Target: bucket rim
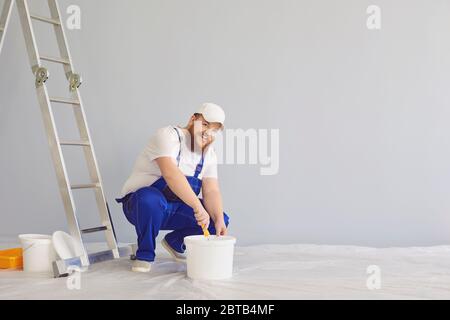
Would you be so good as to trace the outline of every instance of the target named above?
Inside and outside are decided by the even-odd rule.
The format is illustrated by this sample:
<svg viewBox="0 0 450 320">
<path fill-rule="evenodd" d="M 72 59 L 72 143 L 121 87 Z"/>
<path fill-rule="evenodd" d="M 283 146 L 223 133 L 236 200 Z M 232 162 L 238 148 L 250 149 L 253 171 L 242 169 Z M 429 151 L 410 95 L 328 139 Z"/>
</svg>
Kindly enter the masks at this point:
<svg viewBox="0 0 450 320">
<path fill-rule="evenodd" d="M 52 241 L 52 237 L 48 235 L 38 234 L 23 234 L 18 236 L 18 238 L 22 241 L 31 241 L 45 243 L 51 243 Z"/>
<path fill-rule="evenodd" d="M 207 240 L 204 235 L 195 235 L 193 236 L 188 236 L 184 238 L 184 241 L 186 245 L 190 244 L 194 245 L 203 246 L 209 246 L 213 247 L 222 246 L 227 246 L 236 244 L 237 240 L 235 237 L 229 236 L 221 236 L 218 241 L 207 241 Z M 215 235 L 211 235 L 210 238 L 215 239 L 219 238 Z"/>
</svg>

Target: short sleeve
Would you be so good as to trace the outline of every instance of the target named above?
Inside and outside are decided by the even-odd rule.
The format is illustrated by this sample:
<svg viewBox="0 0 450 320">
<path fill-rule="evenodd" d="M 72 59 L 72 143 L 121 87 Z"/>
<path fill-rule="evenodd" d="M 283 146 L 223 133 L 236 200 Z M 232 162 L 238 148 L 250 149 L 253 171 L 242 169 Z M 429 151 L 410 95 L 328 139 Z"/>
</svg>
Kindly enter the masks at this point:
<svg viewBox="0 0 450 320">
<path fill-rule="evenodd" d="M 218 165 L 217 156 L 215 151 L 212 147 L 207 153 L 207 155 L 205 159 L 205 165 L 203 173 L 203 178 L 218 178 Z"/>
<path fill-rule="evenodd" d="M 146 149 L 146 152 L 150 161 L 163 157 L 176 157 L 176 154 L 178 154 L 180 147 L 179 137 L 174 127 L 164 127 L 166 128 L 159 129 L 154 136 L 152 136 L 148 145 Z"/>
</svg>

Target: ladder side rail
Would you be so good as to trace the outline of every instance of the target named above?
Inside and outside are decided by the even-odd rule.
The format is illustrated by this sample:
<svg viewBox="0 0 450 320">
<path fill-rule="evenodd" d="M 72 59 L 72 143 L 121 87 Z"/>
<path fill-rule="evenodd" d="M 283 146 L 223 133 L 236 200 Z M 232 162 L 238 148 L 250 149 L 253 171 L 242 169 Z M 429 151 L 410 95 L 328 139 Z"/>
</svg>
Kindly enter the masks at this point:
<svg viewBox="0 0 450 320">
<path fill-rule="evenodd" d="M 73 65 L 71 54 L 70 54 L 63 26 L 63 22 L 61 18 L 60 11 L 57 0 L 48 0 L 48 6 L 50 10 L 51 19 L 61 22 L 57 25 L 53 25 L 59 50 L 60 56 L 61 58 L 65 59 L 70 63 L 63 65 L 64 69 L 67 79 L 74 70 Z"/>
<path fill-rule="evenodd" d="M 0 16 L 0 54 L 1 54 L 4 41 L 6 33 L 7 32 L 10 19 L 13 5 L 14 4 L 13 0 L 5 0 L 3 7 L 3 9 Z"/>
<path fill-rule="evenodd" d="M 91 143 L 90 147 L 83 147 L 85 157 L 91 181 L 101 186 L 94 189 L 97 205 L 99 212 L 102 225 L 107 227 L 106 234 L 106 239 L 108 243 L 109 249 L 113 250 L 115 258 L 119 258 L 119 253 L 117 250 L 117 241 L 115 237 L 111 219 L 107 207 L 106 197 L 104 193 L 103 184 L 100 174 L 98 164 L 95 155 L 95 150 L 91 138 L 86 120 L 85 112 L 83 108 L 83 104 L 80 97 L 78 97 L 80 104 L 80 108 L 74 108 L 74 112 L 78 126 L 80 134 L 83 140 L 88 139 Z"/>
</svg>

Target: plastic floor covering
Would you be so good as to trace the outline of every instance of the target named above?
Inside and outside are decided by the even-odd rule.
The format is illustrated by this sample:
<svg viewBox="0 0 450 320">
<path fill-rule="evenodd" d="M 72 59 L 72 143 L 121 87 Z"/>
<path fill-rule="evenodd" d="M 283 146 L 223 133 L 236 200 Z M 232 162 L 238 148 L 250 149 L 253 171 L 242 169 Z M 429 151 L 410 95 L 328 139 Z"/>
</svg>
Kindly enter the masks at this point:
<svg viewBox="0 0 450 320">
<path fill-rule="evenodd" d="M 0 271 L 0 299 L 193 299 L 261 299 L 265 300 L 280 299 L 450 299 L 450 246 L 418 248 L 398 248 L 380 249 L 345 246 L 301 245 L 263 245 L 236 248 L 233 279 L 223 281 L 194 281 L 186 277 L 186 265 L 172 261 L 167 253 L 160 249 L 150 274 L 138 274 L 130 271 L 131 261 L 125 258 L 120 260 L 106 262 L 92 266 L 80 276 L 80 289 L 68 289 L 67 278 L 54 279 L 47 275 L 37 274 L 29 274 L 19 271 Z M 373 275 L 368 273 L 368 266 L 376 265 L 380 273 L 380 289 L 370 290 L 367 285 L 368 279 Z M 12 247 L 13 243 L 0 240 L 0 250 Z"/>
</svg>

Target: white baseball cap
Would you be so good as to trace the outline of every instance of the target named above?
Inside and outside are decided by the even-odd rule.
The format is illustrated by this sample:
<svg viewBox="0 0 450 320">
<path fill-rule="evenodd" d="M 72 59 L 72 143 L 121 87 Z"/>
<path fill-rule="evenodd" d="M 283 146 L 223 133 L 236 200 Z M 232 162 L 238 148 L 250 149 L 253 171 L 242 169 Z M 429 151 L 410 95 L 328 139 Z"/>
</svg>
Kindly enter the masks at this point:
<svg viewBox="0 0 450 320">
<path fill-rule="evenodd" d="M 210 122 L 211 123 L 219 123 L 223 125 L 225 124 L 225 118 L 226 118 L 224 110 L 219 106 L 215 104 L 211 103 L 204 103 L 196 113 L 202 115 L 206 121 Z"/>
</svg>

